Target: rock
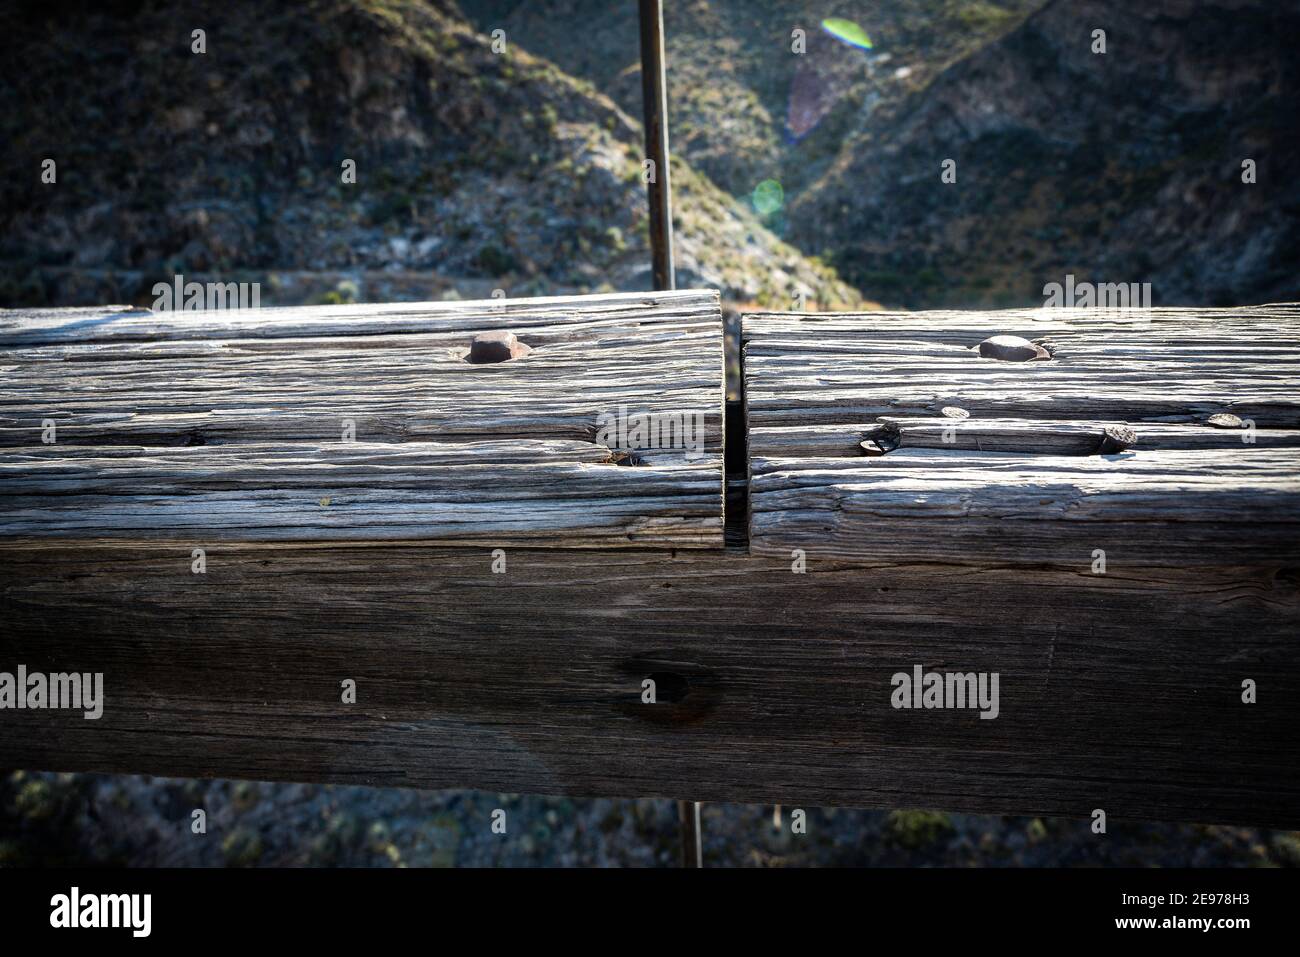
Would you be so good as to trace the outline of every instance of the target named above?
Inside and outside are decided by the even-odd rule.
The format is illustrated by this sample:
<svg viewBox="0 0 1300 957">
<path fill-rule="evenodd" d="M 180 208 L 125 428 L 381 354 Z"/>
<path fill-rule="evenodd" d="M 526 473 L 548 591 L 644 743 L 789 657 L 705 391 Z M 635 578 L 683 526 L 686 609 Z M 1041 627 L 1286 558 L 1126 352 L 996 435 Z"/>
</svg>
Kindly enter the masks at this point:
<svg viewBox="0 0 1300 957">
<path fill-rule="evenodd" d="M 1006 361 L 1027 361 L 1051 358 L 1047 350 L 1021 337 L 1006 335 L 997 335 L 989 338 L 980 343 L 979 350 L 981 357 L 991 358 Z"/>
<path fill-rule="evenodd" d="M 503 330 L 479 334 L 471 343 L 469 352 L 466 357 L 467 362 L 475 364 L 498 363 L 525 356 L 531 352 L 531 347 L 518 341 L 513 333 Z"/>
</svg>

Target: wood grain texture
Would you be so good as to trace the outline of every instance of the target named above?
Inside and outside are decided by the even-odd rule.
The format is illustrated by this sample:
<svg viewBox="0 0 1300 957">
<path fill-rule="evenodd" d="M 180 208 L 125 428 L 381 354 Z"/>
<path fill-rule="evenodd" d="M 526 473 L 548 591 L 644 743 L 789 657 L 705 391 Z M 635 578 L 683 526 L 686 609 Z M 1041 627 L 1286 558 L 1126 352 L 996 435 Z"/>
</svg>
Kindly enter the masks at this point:
<svg viewBox="0 0 1300 957">
<path fill-rule="evenodd" d="M 1098 548 L 1105 551 L 1107 564 L 1200 566 L 1242 563 L 1300 564 L 1300 457 L 1292 450 L 1255 451 L 1133 452 L 1115 456 L 1057 456 L 922 449 L 897 451 L 875 458 L 752 459 L 750 529 L 753 552 L 787 557 L 794 548 L 822 558 L 909 561 L 1050 563 L 1088 569 Z"/>
<path fill-rule="evenodd" d="M 594 329 L 611 324 L 632 327 L 675 319 L 689 326 L 719 301 L 716 291 L 679 290 L 636 293 L 482 300 L 297 306 L 268 309 L 154 312 L 119 306 L 0 310 L 0 349 L 35 345 L 138 342 L 372 336 L 401 334 L 440 334 L 465 339 L 482 330 L 506 330 L 554 341 L 587 341 Z"/>
<path fill-rule="evenodd" d="M 590 795 L 647 796 L 1087 817 L 1100 806 L 1113 822 L 1137 818 L 1300 826 L 1300 661 L 1296 644 L 1300 595 L 1297 573 L 1247 568 L 1164 570 L 1101 576 L 1041 568 L 810 562 L 806 574 L 793 574 L 789 563 L 724 552 L 509 550 L 506 574 L 492 574 L 488 549 L 335 546 L 286 550 L 214 547 L 205 576 L 191 574 L 189 551 L 175 548 L 0 550 L 0 664 L 52 671 L 103 671 L 106 705 L 98 722 L 74 712 L 0 711 L 0 766 Z M 999 672 L 1001 709 L 995 721 L 970 710 L 894 710 L 890 676 L 918 665 L 935 670 Z M 641 704 L 642 680 L 657 679 L 660 701 Z M 1259 703 L 1242 704 L 1241 681 L 1258 681 Z M 357 681 L 357 704 L 341 704 L 340 681 Z"/>
<path fill-rule="evenodd" d="M 1110 563 L 1157 565 L 1289 564 L 1300 551 L 1300 308 L 1283 305 L 1224 310 L 1136 310 L 1128 313 L 1076 310 L 959 313 L 745 316 L 743 334 L 750 458 L 750 545 L 755 554 L 788 555 L 797 548 L 822 558 L 914 561 L 1048 563 L 1087 567 L 1098 548 Z M 1021 336 L 1047 348 L 1049 361 L 1011 362 L 980 357 L 978 343 L 999 333 Z"/>
<path fill-rule="evenodd" d="M 1106 429 L 1115 423 L 1018 419 L 970 419 L 958 422 L 942 417 L 879 416 L 875 421 L 824 425 L 754 428 L 748 434 L 751 455 L 761 458 L 835 457 L 854 458 L 862 455 L 861 441 L 888 435 L 898 449 L 933 449 L 954 451 L 1015 452 L 1072 455 L 1097 454 Z M 1207 425 L 1153 422 L 1135 427 L 1135 451 L 1166 449 L 1236 449 L 1243 445 L 1243 430 L 1222 429 Z M 1260 448 L 1300 448 L 1300 429 L 1256 429 L 1252 436 Z"/>
<path fill-rule="evenodd" d="M 1297 552 L 1294 307 L 1157 314 L 1149 324 L 1019 313 L 746 320 L 750 473 L 728 490 L 752 508 L 751 548 L 677 548 L 721 541 L 721 337 L 711 296 L 653 296 L 499 307 L 495 304 L 304 311 L 265 329 L 235 314 L 161 328 L 156 317 L 41 313 L 3 324 L 0 456 L 0 670 L 104 672 L 105 715 L 88 722 L 79 711 L 0 711 L 0 765 L 31 768 L 614 795 L 1052 815 L 1300 826 L 1300 556 Z M 694 463 L 650 450 L 630 458 L 594 439 L 595 416 L 621 403 L 666 413 L 698 397 L 715 415 L 706 459 Z M 999 717 L 982 721 L 976 709 L 894 709 L 891 676 L 915 668 L 1000 675 Z M 1022 365 L 971 358 L 971 347 L 999 332 L 1047 341 L 1054 358 Z M 475 333 L 512 330 L 532 351 L 501 365 L 467 366 L 460 357 Z M 1103 457 L 1089 451 L 1115 425 L 1138 433 L 1132 451 Z M 51 449 L 30 441 L 32 423 L 50 414 L 71 437 Z M 1223 412 L 1255 418 L 1254 446 L 1208 420 Z M 357 443 L 336 441 L 341 410 L 356 409 Z M 892 449 L 868 458 L 857 445 L 869 432 Z M 207 572 L 192 573 L 190 544 L 207 547 Z M 1107 574 L 1090 572 L 1094 547 L 1109 547 Z M 947 444 L 945 406 L 967 410 Z M 644 679 L 657 681 L 659 701 L 642 704 Z M 345 679 L 357 681 L 357 704 L 340 701 Z M 1258 682 L 1258 703 L 1242 703 L 1245 679 Z M 506 571 L 494 574 L 492 549 L 505 545 Z"/>
<path fill-rule="evenodd" d="M 1215 413 L 1230 412 L 1254 420 L 1258 428 L 1300 428 L 1300 398 L 1294 386 L 1300 370 L 1300 305 L 1279 305 L 1222 309 L 1158 309 L 1120 313 L 1080 310 L 834 314 L 752 314 L 744 316 L 746 394 L 750 428 L 869 421 L 885 415 L 938 415 L 944 406 L 960 406 L 974 417 L 1202 423 Z M 1005 332 L 1047 345 L 1056 355 L 1048 362 L 1015 363 L 980 358 L 975 350 L 981 340 Z"/>
<path fill-rule="evenodd" d="M 713 455 L 697 464 L 618 467 L 610 450 L 590 443 L 524 440 L 446 445 L 426 443 L 266 446 L 250 445 L 168 449 L 78 448 L 72 456 L 55 447 L 0 455 L 0 509 L 6 546 L 58 538 L 88 544 L 117 539 L 205 544 L 220 541 L 262 542 L 436 540 L 445 544 L 481 541 L 501 545 L 535 541 L 550 547 L 576 547 L 600 542 L 677 547 L 715 547 L 720 544 L 719 459 Z"/>
<path fill-rule="evenodd" d="M 680 292 L 525 300 L 169 313 L 68 310 L 0 312 L 0 538 L 147 541 L 492 541 L 499 545 L 722 547 L 722 321 L 715 292 Z M 475 335 L 510 331 L 529 349 L 517 359 L 483 365 L 465 361 Z M 631 422 L 622 434 L 605 434 L 621 415 Z M 633 427 L 644 419 L 658 434 L 639 437 Z M 40 444 L 52 423 L 56 443 Z"/>
</svg>

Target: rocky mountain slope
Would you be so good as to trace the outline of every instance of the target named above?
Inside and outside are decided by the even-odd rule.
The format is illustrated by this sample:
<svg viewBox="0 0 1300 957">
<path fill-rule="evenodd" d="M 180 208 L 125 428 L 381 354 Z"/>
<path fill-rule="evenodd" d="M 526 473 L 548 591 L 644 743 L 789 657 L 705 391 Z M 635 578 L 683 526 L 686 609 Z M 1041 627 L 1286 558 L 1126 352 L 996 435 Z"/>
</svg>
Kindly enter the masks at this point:
<svg viewBox="0 0 1300 957">
<path fill-rule="evenodd" d="M 199 0 L 46 4 L 24 0 L 0 12 L 0 161 L 7 174 L 0 182 L 0 305 L 147 300 L 151 283 L 179 271 L 189 278 L 264 278 L 263 303 L 301 298 L 314 281 L 351 276 L 365 299 L 485 295 L 496 286 L 516 295 L 601 288 L 650 288 L 640 126 L 606 96 L 509 40 L 501 53 L 468 23 L 452 0 L 320 0 L 294 5 L 235 3 L 216 8 Z M 828 307 L 856 302 L 859 296 L 827 270 L 784 244 L 739 204 L 683 162 L 674 164 L 679 284 L 716 286 L 733 299 L 785 303 L 797 291 Z M 56 183 L 41 182 L 45 159 L 55 160 Z M 195 29 L 205 30 L 206 53 L 193 52 Z M 355 162 L 355 184 L 342 181 L 348 160 Z"/>
<path fill-rule="evenodd" d="M 197 0 L 48 4 L 22 0 L 0 14 L 0 251 L 0 304 L 138 299 L 159 276 L 263 278 L 265 302 L 338 294 L 373 299 L 648 287 L 635 4 L 576 0 L 318 0 L 288 9 L 241 2 L 217 9 Z M 1049 281 L 1151 282 L 1156 304 L 1222 304 L 1297 298 L 1300 243 L 1300 141 L 1292 117 L 1300 92 L 1300 2 L 1289 0 L 837 0 L 823 6 L 788 0 L 682 0 L 666 6 L 680 283 L 720 286 L 730 298 L 782 305 L 797 291 L 830 308 L 866 298 L 909 307 L 1035 305 Z M 846 46 L 818 28 L 824 16 L 851 18 L 873 36 L 871 51 Z M 191 30 L 207 29 L 207 53 L 191 53 Z M 44 159 L 58 161 L 58 184 L 40 182 Z M 1092 53 L 1092 30 L 1107 29 L 1107 53 Z M 339 181 L 343 160 L 357 161 L 357 183 Z M 940 182 L 942 160 L 957 161 L 957 182 Z M 806 53 L 790 51 L 794 27 L 807 31 Z M 491 30 L 505 30 L 506 52 L 492 51 Z M 1256 183 L 1241 182 L 1244 159 L 1254 160 Z"/>
<path fill-rule="evenodd" d="M 1300 5 L 1294 0 L 904 0 L 848 0 L 823 4 L 785 0 L 694 0 L 666 5 L 673 149 L 731 193 L 747 201 L 765 179 L 781 183 L 784 201 L 764 210 L 767 225 L 802 250 L 830 263 L 871 299 L 911 307 L 980 307 L 1041 304 L 1043 286 L 1073 272 L 1081 282 L 1151 282 L 1155 304 L 1224 304 L 1300 298 L 1300 179 L 1291 174 L 1300 159 L 1293 116 L 1300 98 Z M 463 0 L 463 8 L 482 29 L 493 23 L 631 107 L 639 101 L 634 7 L 587 0 Z M 850 48 L 816 29 L 822 17 L 851 19 L 872 35 L 871 51 Z M 806 54 L 790 53 L 790 30 L 797 25 L 809 31 Z M 1092 53 L 1092 30 L 1107 30 L 1107 53 Z M 957 160 L 957 183 L 941 183 L 941 163 Z M 1256 162 L 1256 183 L 1241 182 L 1243 159 Z"/>
<path fill-rule="evenodd" d="M 764 180 L 775 179 L 791 193 L 823 171 L 838 151 L 847 128 L 878 102 L 921 87 L 950 64 L 1007 32 L 1046 0 L 835 0 L 826 4 L 798 0 L 675 0 L 664 5 L 672 147 L 726 191 L 745 198 Z M 462 10 L 486 33 L 498 27 L 572 74 L 587 79 L 635 116 L 641 115 L 637 4 L 584 0 L 461 0 Z M 822 19 L 840 16 L 861 24 L 877 45 L 870 54 L 844 46 L 820 29 Z M 805 91 L 814 101 L 816 117 L 799 116 Z M 793 52 L 793 30 L 804 31 L 805 53 Z"/>
<path fill-rule="evenodd" d="M 852 132 L 832 168 L 794 201 L 789 238 L 806 249 L 834 245 L 833 260 L 849 278 L 879 298 L 915 305 L 963 306 L 1041 303 L 1043 284 L 1064 281 L 1067 272 L 1093 282 L 1151 282 L 1153 303 L 1215 305 L 1300 299 L 1300 138 L 1294 122 L 1300 95 L 1300 3 L 1269 0 L 1153 0 L 1140 4 L 1106 0 L 1055 0 L 1004 38 L 947 70 L 926 87 Z M 956 159 L 957 183 L 941 183 L 941 162 Z M 1092 53 L 1092 30 L 1107 30 L 1107 53 Z M 1256 183 L 1243 183 L 1243 163 L 1254 160 Z"/>
</svg>

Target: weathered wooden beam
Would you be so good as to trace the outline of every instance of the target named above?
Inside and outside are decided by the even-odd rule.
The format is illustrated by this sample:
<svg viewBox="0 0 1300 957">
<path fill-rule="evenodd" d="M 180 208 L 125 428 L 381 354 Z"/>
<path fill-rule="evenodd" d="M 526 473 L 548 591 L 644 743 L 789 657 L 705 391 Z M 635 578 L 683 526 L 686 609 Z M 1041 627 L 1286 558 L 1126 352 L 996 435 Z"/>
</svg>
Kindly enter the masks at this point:
<svg viewBox="0 0 1300 957">
<path fill-rule="evenodd" d="M 1205 424 L 1214 414 L 1233 413 L 1262 429 L 1300 428 L 1300 400 L 1294 385 L 1300 370 L 1300 308 L 1293 304 L 1222 309 L 1157 309 L 1110 313 L 1094 310 L 1018 310 L 980 313 L 958 312 L 831 314 L 756 314 L 744 316 L 746 395 L 750 428 L 871 422 L 882 416 L 939 415 L 944 407 L 959 406 L 978 419 L 1094 420 L 1129 424 L 1167 422 Z M 978 343 L 997 334 L 1012 334 L 1040 342 L 1054 353 L 1050 361 L 1019 363 L 980 358 Z"/>
<path fill-rule="evenodd" d="M 218 313 L 121 314 L 102 323 L 52 325 L 36 314 L 0 320 L 0 358 L 6 375 L 0 398 L 0 446 L 40 445 L 46 420 L 56 425 L 59 443 L 185 445 L 256 441 L 339 440 L 346 419 L 360 441 L 443 440 L 503 437 L 593 439 L 602 414 L 615 416 L 621 407 L 644 413 L 705 415 L 705 445 L 710 452 L 721 449 L 721 318 L 715 293 L 657 293 L 675 299 L 661 307 L 655 298 L 604 297 L 557 300 L 548 313 L 534 307 L 514 311 L 514 302 L 464 304 L 449 318 L 441 303 L 430 304 L 427 316 L 412 305 L 397 317 L 381 313 L 372 320 L 332 314 L 329 306 L 304 314 L 295 309 L 260 310 L 260 327 L 243 312 L 226 319 Z M 465 362 L 475 335 L 508 326 L 533 350 L 523 359 L 485 365 Z"/>
<path fill-rule="evenodd" d="M 721 547 L 723 514 L 721 317 L 716 292 L 684 292 L 450 304 L 168 313 L 106 311 L 93 317 L 45 311 L 0 314 L 0 537 L 11 539 L 226 541 L 491 541 L 499 545 Z"/>
<path fill-rule="evenodd" d="M 1300 317 L 1294 305 L 1223 310 L 1148 310 L 1119 315 L 1095 311 L 961 314 L 756 315 L 744 317 L 746 401 L 750 439 L 749 542 L 754 553 L 781 556 L 799 548 L 822 559 L 1039 563 L 1088 568 L 1100 552 L 1106 562 L 1135 566 L 1252 564 L 1287 565 L 1300 561 Z M 981 356 L 980 344 L 1000 335 L 1023 336 L 1050 359 L 1007 361 Z"/>
<path fill-rule="evenodd" d="M 468 337 L 485 330 L 511 330 L 526 340 L 538 337 L 547 342 L 590 342 L 592 332 L 603 327 L 631 329 L 647 323 L 689 327 L 710 320 L 719 295 L 710 289 L 508 299 L 295 306 L 266 309 L 236 309 L 151 311 L 122 306 L 8 309 L 0 311 L 0 348 L 55 344 L 310 338 L 318 336 L 336 338 L 336 349 L 356 348 L 348 337 L 440 334 L 468 343 Z"/>
<path fill-rule="evenodd" d="M 1050 315 L 777 317 L 746 321 L 750 473 L 729 489 L 729 502 L 751 509 L 751 547 L 720 548 L 722 362 L 712 295 L 389 308 L 172 318 L 98 313 L 0 315 L 0 444 L 0 671 L 103 673 L 103 716 L 87 721 L 79 710 L 0 710 L 0 764 L 39 768 L 746 801 L 935 807 L 966 811 L 1300 825 L 1300 682 L 1294 307 L 1154 314 L 1148 323 Z M 714 411 L 703 459 L 595 441 L 597 416 L 622 403 L 663 415 L 697 399 Z M 998 700 L 953 707 L 902 707 L 896 680 L 917 670 L 998 682 Z M 1051 359 L 1012 364 L 972 356 L 984 338 L 1005 333 L 1041 340 Z M 500 330 L 517 336 L 491 340 L 503 363 L 465 363 L 475 337 Z M 357 409 L 357 443 L 337 443 L 330 431 L 341 408 Z M 48 415 L 57 418 L 57 444 L 33 442 Z M 1134 441 L 1117 455 L 1101 442 L 1128 429 Z"/>
<path fill-rule="evenodd" d="M 752 459 L 750 530 L 752 552 L 781 557 L 798 548 L 820 558 L 910 561 L 1048 563 L 1087 569 L 1102 549 L 1109 564 L 1191 566 L 1231 563 L 1300 564 L 1300 450 L 1152 452 L 1107 456 L 1059 456 L 904 449 L 875 458 Z"/>
<path fill-rule="evenodd" d="M 0 527 L 8 544 L 59 539 L 90 543 L 103 540 L 198 542 L 437 541 L 445 544 L 485 542 L 501 545 L 535 542 L 551 547 L 642 544 L 663 547 L 721 547 L 720 457 L 702 455 L 700 462 L 618 467 L 611 449 L 591 443 L 531 440 L 436 444 L 432 443 L 251 445 L 156 449 L 104 448 L 41 448 L 0 455 Z"/>
<path fill-rule="evenodd" d="M 506 574 L 493 574 L 487 548 L 337 547 L 296 549 L 212 548 L 204 575 L 194 575 L 185 548 L 0 549 L 0 669 L 103 671 L 106 702 L 102 718 L 89 722 L 77 711 L 0 711 L 0 766 L 562 793 L 892 807 L 1087 817 L 1098 807 L 1111 817 L 1300 826 L 1300 677 L 1295 638 L 1300 620 L 1300 576 L 1246 567 L 1093 575 L 1044 568 L 811 562 L 801 575 L 788 562 L 722 552 L 508 550 Z M 999 673 L 998 717 L 984 721 L 977 710 L 901 710 L 891 707 L 892 676 L 920 666 L 938 671 Z M 1242 703 L 1244 679 L 1258 681 L 1258 704 Z M 357 682 L 357 704 L 341 703 L 341 681 Z M 658 681 L 657 704 L 641 701 L 646 678 Z"/>
</svg>

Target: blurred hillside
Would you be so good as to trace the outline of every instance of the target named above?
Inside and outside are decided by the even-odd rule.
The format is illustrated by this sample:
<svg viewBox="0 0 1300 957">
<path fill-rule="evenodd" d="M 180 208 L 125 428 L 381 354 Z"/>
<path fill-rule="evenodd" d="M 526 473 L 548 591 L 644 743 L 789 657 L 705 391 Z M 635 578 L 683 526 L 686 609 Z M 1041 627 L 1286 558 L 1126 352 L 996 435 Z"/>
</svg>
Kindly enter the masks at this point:
<svg viewBox="0 0 1300 957">
<path fill-rule="evenodd" d="M 1070 273 L 1092 281 L 1152 282 L 1155 304 L 1217 305 L 1300 299 L 1300 178 L 1300 138 L 1293 120 L 1300 97 L 1300 4 L 1293 0 L 858 0 L 816 3 L 793 0 L 686 0 L 665 5 L 673 149 L 742 201 L 754 198 L 771 229 L 834 267 L 870 299 L 905 307 L 989 307 L 1041 304 L 1041 287 Z M 576 75 L 589 79 L 631 112 L 640 104 L 634 5 L 584 0 L 463 0 L 463 7 L 481 29 L 500 27 Z M 854 49 L 817 28 L 827 16 L 851 19 L 871 36 L 872 50 Z M 769 179 L 780 184 L 785 201 L 774 208 L 756 188 Z M 789 52 L 795 26 L 809 34 L 804 56 Z M 941 162 L 957 160 L 957 183 L 940 183 Z M 1107 30 L 1107 53 L 1092 53 L 1092 30 Z M 1256 161 L 1257 183 L 1241 183 L 1241 162 Z"/>
<path fill-rule="evenodd" d="M 910 92 L 920 90 L 947 67 L 1005 34 L 1047 0 L 835 0 L 815 3 L 804 0 L 683 0 L 664 4 L 672 148 L 727 192 L 747 199 L 759 183 L 774 178 L 789 193 L 799 192 L 825 174 L 847 145 L 845 139 L 884 102 L 896 102 Z M 641 94 L 636 4 L 586 0 L 460 0 L 462 9 L 484 33 L 498 27 L 569 72 L 592 82 L 632 115 L 640 116 Z M 862 24 L 877 44 L 871 53 L 847 47 L 818 28 L 822 18 L 842 17 Z M 798 27 L 805 32 L 806 54 L 792 54 L 792 31 Z M 789 127 L 793 109 L 798 129 L 817 121 L 797 139 Z"/>
<path fill-rule="evenodd" d="M 677 866 L 681 846 L 674 801 L 577 799 L 478 792 L 185 780 L 128 776 L 33 774 L 0 772 L 0 867 L 57 866 L 328 866 L 373 867 Z M 807 834 L 791 834 L 789 807 L 775 820 L 771 806 L 706 804 L 702 808 L 704 855 L 708 867 L 890 866 L 1003 867 L 1081 866 L 1158 867 L 1300 867 L 1300 833 L 1254 828 L 1111 821 L 1106 835 L 1092 835 L 1090 821 L 953 814 L 919 810 L 880 811 L 807 808 Z M 190 813 L 200 807 L 207 811 L 207 834 L 193 834 Z M 493 810 L 505 809 L 510 826 L 506 835 L 492 833 Z"/>
<path fill-rule="evenodd" d="M 0 270 L 0 305 L 148 301 L 152 283 L 180 271 L 191 278 L 262 279 L 265 303 L 341 298 L 416 299 L 649 287 L 636 4 L 578 0 L 320 0 L 292 6 L 152 0 L 49 3 L 19 0 L 0 14 Z M 1292 119 L 1300 90 L 1300 0 L 764 0 L 677 0 L 666 5 L 679 284 L 718 286 L 730 300 L 783 307 L 799 292 L 815 306 L 983 307 L 1038 304 L 1042 286 L 1070 274 L 1095 281 L 1152 283 L 1156 304 L 1224 304 L 1299 299 L 1300 139 Z M 828 16 L 851 20 L 872 36 L 872 49 L 853 48 L 819 27 Z M 58 162 L 57 185 L 39 182 L 44 158 Z M 207 30 L 207 53 L 191 53 L 191 30 Z M 957 184 L 940 183 L 941 162 L 957 161 Z M 1092 30 L 1107 29 L 1107 53 L 1092 53 Z M 1241 183 L 1241 160 L 1256 161 L 1257 183 Z M 341 183 L 343 160 L 357 162 L 357 184 Z M 806 52 L 791 52 L 793 29 L 806 31 Z M 492 30 L 505 30 L 505 53 L 492 51 Z"/>
<path fill-rule="evenodd" d="M 152 283 L 180 272 L 189 278 L 264 279 L 263 303 L 310 300 L 314 294 L 400 299 L 487 295 L 497 286 L 519 296 L 549 291 L 650 288 L 640 127 L 613 100 L 512 41 L 498 54 L 449 0 L 322 0 L 285 6 L 243 2 L 96 2 L 11 2 L 0 17 L 0 167 L 0 305 L 149 301 Z M 741 205 L 682 162 L 674 164 L 679 284 L 720 287 L 729 298 L 780 304 L 798 292 L 825 306 L 855 304 L 859 295 L 771 234 Z M 46 157 L 57 161 L 57 184 L 39 180 Z M 207 53 L 191 52 L 191 32 L 205 29 Z M 342 163 L 356 161 L 356 185 L 342 183 Z"/>
<path fill-rule="evenodd" d="M 1300 299 L 1300 137 L 1294 121 L 1300 94 L 1300 4 L 1292 0 L 1055 0 L 1005 38 L 951 67 L 922 90 L 853 132 L 832 169 L 797 200 L 790 212 L 790 238 L 807 248 L 836 243 L 834 259 L 848 277 L 883 299 L 932 306 L 1040 304 L 1042 285 L 1071 273 L 1091 281 L 1151 282 L 1156 305 L 1226 305 Z M 958 161 L 958 185 L 938 185 L 939 163 L 948 156 Z M 1091 53 L 1089 37 L 1097 26 L 1107 29 L 1107 54 Z M 1257 182 L 1242 183 L 1242 161 L 1255 161 Z"/>
</svg>

